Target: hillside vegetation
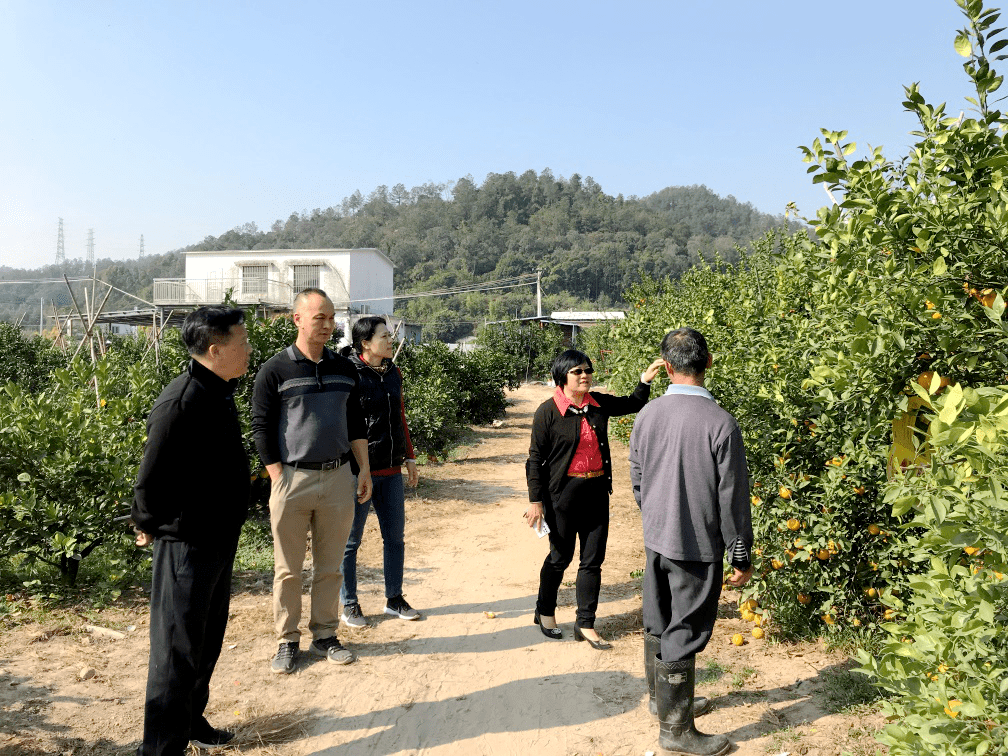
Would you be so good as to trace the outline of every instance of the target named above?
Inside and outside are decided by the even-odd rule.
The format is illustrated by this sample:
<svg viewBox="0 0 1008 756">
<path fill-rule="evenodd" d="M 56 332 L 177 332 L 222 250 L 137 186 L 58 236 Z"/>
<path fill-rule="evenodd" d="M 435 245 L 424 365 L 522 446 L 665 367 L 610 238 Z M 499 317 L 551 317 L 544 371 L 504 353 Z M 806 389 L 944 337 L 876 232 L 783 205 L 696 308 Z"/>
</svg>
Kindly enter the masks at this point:
<svg viewBox="0 0 1008 756">
<path fill-rule="evenodd" d="M 467 176 L 452 184 L 426 184 L 408 191 L 403 185 L 378 187 L 366 197 L 357 191 L 336 206 L 293 214 L 264 231 L 251 222 L 176 252 L 135 261 L 98 261 L 99 277 L 124 290 L 149 298 L 152 278 L 183 276 L 185 250 L 235 249 L 377 247 L 396 264 L 395 289 L 397 293 L 442 289 L 543 271 L 544 305 L 549 309 L 581 307 L 602 308 L 622 304 L 624 290 L 647 277 L 674 277 L 701 261 L 719 256 L 730 262 L 737 259 L 736 247 L 786 224 L 783 217 L 764 214 L 732 197 L 720 198 L 704 186 L 670 187 L 641 198 L 607 195 L 592 178 L 556 177 L 548 170 L 490 174 L 480 186 Z M 452 338 L 468 334 L 475 323 L 534 313 L 534 287 L 495 291 L 491 296 L 473 295 L 406 300 L 399 312 L 413 322 L 424 323 L 428 337 Z M 52 298 L 61 286 L 26 285 L 0 287 L 0 319 L 13 319 L 28 311 L 26 322 L 37 322 L 39 297 Z M 61 271 L 49 265 L 38 272 L 0 268 L 0 278 L 57 278 Z M 117 294 L 109 303 L 111 310 L 132 307 L 135 303 Z M 84 264 L 77 260 L 66 265 L 69 275 L 84 273 Z"/>
</svg>

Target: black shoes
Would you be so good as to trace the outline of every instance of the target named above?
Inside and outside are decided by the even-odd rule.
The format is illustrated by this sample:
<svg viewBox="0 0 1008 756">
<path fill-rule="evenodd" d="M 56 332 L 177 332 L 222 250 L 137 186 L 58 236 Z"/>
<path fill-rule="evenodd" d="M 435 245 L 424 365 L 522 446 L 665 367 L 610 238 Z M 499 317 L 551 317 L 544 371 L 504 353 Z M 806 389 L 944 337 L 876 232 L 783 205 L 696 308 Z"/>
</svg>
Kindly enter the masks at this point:
<svg viewBox="0 0 1008 756">
<path fill-rule="evenodd" d="M 235 735 L 231 732 L 214 728 L 209 724 L 205 718 L 201 717 L 199 723 L 193 727 L 190 737 L 190 743 L 200 749 L 209 749 L 224 746 L 233 740 Z"/>
<path fill-rule="evenodd" d="M 308 649 L 314 655 L 325 658 L 328 662 L 340 665 L 346 665 L 355 661 L 356 657 L 352 652 L 342 646 L 342 645 L 334 635 L 326 638 L 314 640 Z"/>
<path fill-rule="evenodd" d="M 534 624 L 539 626 L 543 635 L 551 639 L 557 640 L 562 638 L 562 632 L 558 627 L 548 628 L 542 625 L 540 621 L 540 615 L 537 609 L 534 614 Z"/>
<path fill-rule="evenodd" d="M 710 735 L 699 732 L 694 723 L 695 657 L 686 660 L 673 662 L 655 661 L 655 691 L 660 729 L 659 744 L 662 748 L 676 753 L 697 756 L 721 756 L 730 750 L 732 744 L 725 735 Z"/>
<path fill-rule="evenodd" d="M 603 640 L 596 641 L 588 638 L 582 633 L 581 628 L 575 625 L 574 630 L 574 634 L 577 641 L 587 641 L 592 648 L 596 650 L 608 650 L 612 648 L 611 644 L 603 639 Z"/>
</svg>

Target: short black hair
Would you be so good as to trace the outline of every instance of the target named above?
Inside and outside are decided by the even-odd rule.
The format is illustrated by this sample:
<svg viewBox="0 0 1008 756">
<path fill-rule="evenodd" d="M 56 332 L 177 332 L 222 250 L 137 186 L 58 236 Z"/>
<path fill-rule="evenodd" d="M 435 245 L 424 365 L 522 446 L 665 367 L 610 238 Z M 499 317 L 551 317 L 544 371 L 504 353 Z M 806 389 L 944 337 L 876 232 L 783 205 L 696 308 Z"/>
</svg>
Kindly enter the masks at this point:
<svg viewBox="0 0 1008 756">
<path fill-rule="evenodd" d="M 352 331 L 352 342 L 353 348 L 358 354 L 362 354 L 363 349 L 362 342 L 373 338 L 378 326 L 383 325 L 387 326 L 384 318 L 372 315 L 360 318 L 353 326 Z"/>
<path fill-rule="evenodd" d="M 688 327 L 684 327 L 671 331 L 666 334 L 661 343 L 661 356 L 670 365 L 674 371 L 687 376 L 699 376 L 705 372 L 710 354 L 707 343 L 703 335 L 697 330 Z"/>
<path fill-rule="evenodd" d="M 562 387 L 566 385 L 568 371 L 582 364 L 586 364 L 590 367 L 593 367 L 592 363 L 587 354 L 575 349 L 568 349 L 558 355 L 554 361 L 552 368 L 552 375 L 554 383 L 557 387 Z"/>
<path fill-rule="evenodd" d="M 310 295 L 317 295 L 329 300 L 329 298 L 325 291 L 317 287 L 309 287 L 301 290 L 296 296 L 292 308 L 296 310 L 299 304 L 305 301 Z"/>
<path fill-rule="evenodd" d="M 243 324 L 245 320 L 245 314 L 242 309 L 219 305 L 200 307 L 187 315 L 183 323 L 181 331 L 183 343 L 190 355 L 199 356 L 205 355 L 212 344 L 225 342 L 230 338 L 232 326 Z"/>
</svg>

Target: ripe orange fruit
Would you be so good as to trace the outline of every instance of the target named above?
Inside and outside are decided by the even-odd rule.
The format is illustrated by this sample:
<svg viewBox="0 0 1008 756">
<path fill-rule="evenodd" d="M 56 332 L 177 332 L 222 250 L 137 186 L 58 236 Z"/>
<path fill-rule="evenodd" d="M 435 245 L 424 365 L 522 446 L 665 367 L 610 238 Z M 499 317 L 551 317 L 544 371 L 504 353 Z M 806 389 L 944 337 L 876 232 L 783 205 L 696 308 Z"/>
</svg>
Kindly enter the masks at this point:
<svg viewBox="0 0 1008 756">
<path fill-rule="evenodd" d="M 931 317 L 936 320 L 942 318 L 942 316 L 940 312 L 934 312 Z"/>
<path fill-rule="evenodd" d="M 742 603 L 742 608 L 752 611 L 757 608 L 758 604 L 757 599 L 751 598 Z"/>
<path fill-rule="evenodd" d="M 757 507 L 761 504 L 762 500 L 759 496 L 753 495 L 751 499 L 751 502 L 753 506 L 757 506 Z"/>
<path fill-rule="evenodd" d="M 989 308 L 993 306 L 996 299 L 996 293 L 990 288 L 981 290 L 977 297 L 984 306 Z"/>
<path fill-rule="evenodd" d="M 964 550 L 966 554 L 972 556 L 978 553 L 979 549 L 975 547 L 969 546 L 971 547 L 965 547 Z"/>
<path fill-rule="evenodd" d="M 743 609 L 740 613 L 741 618 L 746 621 L 751 623 L 755 616 L 753 612 L 747 609 Z"/>
<path fill-rule="evenodd" d="M 764 631 L 761 627 L 757 626 L 752 629 L 752 636 L 757 639 L 762 639 L 764 636 Z"/>
<path fill-rule="evenodd" d="M 825 561 L 829 559 L 830 555 L 829 551 L 825 549 L 820 549 L 817 553 L 817 558 L 822 561 Z"/>
<path fill-rule="evenodd" d="M 944 712 L 951 718 L 956 718 L 958 715 L 958 710 L 963 703 L 957 699 L 950 699 L 947 706 L 944 708 Z"/>
<path fill-rule="evenodd" d="M 810 597 L 803 593 L 799 593 L 797 596 L 797 600 L 803 605 L 808 605 L 811 601 Z"/>
<path fill-rule="evenodd" d="M 932 302 L 928 300 L 926 300 L 925 304 L 927 309 L 930 310 L 934 310 L 936 305 Z"/>
<path fill-rule="evenodd" d="M 779 497 L 783 499 L 790 499 L 792 495 L 791 490 L 783 486 L 779 487 Z"/>
<path fill-rule="evenodd" d="M 864 486 L 863 485 L 857 487 L 853 489 L 856 495 L 861 496 L 863 496 L 866 490 Z"/>
<path fill-rule="evenodd" d="M 895 616 L 895 611 L 892 609 L 886 609 L 884 613 L 884 619 L 889 620 L 893 619 Z"/>
<path fill-rule="evenodd" d="M 731 637 L 731 643 L 736 646 L 742 646 L 745 642 L 743 635 L 741 633 L 737 633 Z"/>
<path fill-rule="evenodd" d="M 774 570 L 780 569 L 785 564 L 777 559 L 773 558 L 771 563 Z"/>
<path fill-rule="evenodd" d="M 879 526 L 875 524 L 871 524 L 868 528 L 868 532 L 873 536 L 877 536 L 882 532 Z"/>
<path fill-rule="evenodd" d="M 858 627 L 860 627 L 862 623 L 860 619 L 856 617 L 852 620 L 852 622 L 853 626 Z"/>
<path fill-rule="evenodd" d="M 830 625 L 835 625 L 835 619 L 828 613 L 821 616 L 825 624 Z"/>
<path fill-rule="evenodd" d="M 800 527 L 800 522 L 795 518 L 790 518 L 786 524 L 788 529 L 792 531 L 797 531 Z M 789 498 L 782 495 L 782 498 Z M 785 488 L 781 490 L 786 490 Z"/>
<path fill-rule="evenodd" d="M 866 595 L 870 598 L 874 598 L 877 594 L 877 590 L 873 587 L 869 587 L 866 591 Z"/>
</svg>

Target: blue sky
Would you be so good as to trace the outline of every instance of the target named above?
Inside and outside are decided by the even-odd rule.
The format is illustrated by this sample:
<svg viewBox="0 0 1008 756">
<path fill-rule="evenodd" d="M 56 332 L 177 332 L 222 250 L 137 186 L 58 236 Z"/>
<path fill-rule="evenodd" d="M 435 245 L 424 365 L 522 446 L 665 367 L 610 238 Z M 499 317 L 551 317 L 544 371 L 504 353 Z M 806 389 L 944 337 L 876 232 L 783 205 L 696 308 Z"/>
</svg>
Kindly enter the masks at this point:
<svg viewBox="0 0 1008 756">
<path fill-rule="evenodd" d="M 64 219 L 67 258 L 84 257 L 87 229 L 94 228 L 97 257 L 136 258 L 142 233 L 147 254 L 166 252 L 253 220 L 262 229 L 294 212 L 334 206 L 356 189 L 367 195 L 375 186 L 453 181 L 468 174 L 481 183 L 487 173 L 550 168 L 554 174 L 592 176 L 608 194 L 645 195 L 671 185 L 701 184 L 776 215 L 792 200 L 808 216 L 828 198 L 809 180 L 797 146 L 811 143 L 822 127 L 848 130 L 861 149 L 882 144 L 890 158 L 905 154 L 915 122 L 902 109 L 903 86 L 918 80 L 929 102 L 947 102 L 950 113 L 964 109 L 968 83 L 951 41 L 965 21 L 953 0 L 849 0 L 843 4 L 796 1 L 652 2 L 365 3 L 105 2 L 0 1 L 0 264 L 32 268 L 55 260 L 58 217 Z"/>
</svg>

